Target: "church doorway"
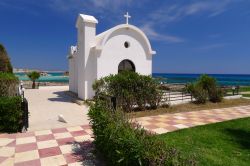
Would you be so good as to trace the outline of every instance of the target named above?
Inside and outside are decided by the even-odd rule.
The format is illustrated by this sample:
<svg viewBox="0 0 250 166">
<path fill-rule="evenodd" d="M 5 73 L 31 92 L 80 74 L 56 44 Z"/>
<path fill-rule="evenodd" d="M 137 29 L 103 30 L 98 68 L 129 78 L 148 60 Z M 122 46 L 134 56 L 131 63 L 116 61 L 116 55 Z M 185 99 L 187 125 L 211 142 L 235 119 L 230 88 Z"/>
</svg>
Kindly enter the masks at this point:
<svg viewBox="0 0 250 166">
<path fill-rule="evenodd" d="M 133 62 L 129 60 L 126 59 L 126 60 L 121 61 L 118 67 L 118 73 L 119 73 L 123 71 L 131 71 L 135 72 L 135 66 Z"/>
</svg>

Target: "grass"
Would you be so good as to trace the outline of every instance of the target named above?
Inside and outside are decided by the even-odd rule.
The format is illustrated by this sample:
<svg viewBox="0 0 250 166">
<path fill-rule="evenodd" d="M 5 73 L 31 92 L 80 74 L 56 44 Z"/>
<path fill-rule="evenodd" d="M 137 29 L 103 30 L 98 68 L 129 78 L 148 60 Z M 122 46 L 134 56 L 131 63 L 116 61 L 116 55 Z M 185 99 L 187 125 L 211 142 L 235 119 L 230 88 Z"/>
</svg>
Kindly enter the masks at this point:
<svg viewBox="0 0 250 166">
<path fill-rule="evenodd" d="M 240 87 L 240 92 L 243 92 L 250 91 L 250 87 L 249 86 L 247 87 Z"/>
<path fill-rule="evenodd" d="M 249 166 L 250 160 L 250 118 L 241 119 L 224 122 L 191 128 L 156 136 L 165 141 L 168 146 L 174 147 L 178 149 L 187 157 L 191 155 L 195 156 L 198 162 L 198 165 L 207 166 L 214 165 L 218 165 L 245 166 Z"/>
<path fill-rule="evenodd" d="M 250 90 L 250 86 L 242 86 L 241 88 L 240 86 L 239 92 L 249 92 Z M 230 93 L 232 93 L 232 89 L 230 89 L 226 90 Z"/>
<path fill-rule="evenodd" d="M 250 105 L 250 100 L 248 99 L 233 99 L 231 100 L 224 100 L 220 103 L 213 103 L 209 102 L 205 104 L 198 104 L 190 103 L 173 106 L 172 106 L 165 108 L 159 108 L 155 110 L 150 110 L 127 113 L 131 117 L 140 117 L 157 115 L 167 113 L 187 112 L 190 111 L 196 111 L 210 109 L 224 108 L 236 106 L 246 105 Z"/>
<path fill-rule="evenodd" d="M 250 94 L 244 94 L 241 96 L 246 97 L 250 97 Z"/>
</svg>

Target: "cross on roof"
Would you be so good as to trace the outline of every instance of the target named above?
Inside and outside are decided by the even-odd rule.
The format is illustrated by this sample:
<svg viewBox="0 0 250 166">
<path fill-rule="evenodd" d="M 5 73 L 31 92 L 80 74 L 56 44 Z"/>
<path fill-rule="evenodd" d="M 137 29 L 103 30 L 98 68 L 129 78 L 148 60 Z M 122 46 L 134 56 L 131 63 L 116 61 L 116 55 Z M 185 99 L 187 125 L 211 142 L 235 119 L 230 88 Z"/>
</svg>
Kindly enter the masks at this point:
<svg viewBox="0 0 250 166">
<path fill-rule="evenodd" d="M 131 17 L 128 12 L 123 16 L 126 18 L 126 24 L 129 24 L 129 18 L 131 18 Z"/>
</svg>

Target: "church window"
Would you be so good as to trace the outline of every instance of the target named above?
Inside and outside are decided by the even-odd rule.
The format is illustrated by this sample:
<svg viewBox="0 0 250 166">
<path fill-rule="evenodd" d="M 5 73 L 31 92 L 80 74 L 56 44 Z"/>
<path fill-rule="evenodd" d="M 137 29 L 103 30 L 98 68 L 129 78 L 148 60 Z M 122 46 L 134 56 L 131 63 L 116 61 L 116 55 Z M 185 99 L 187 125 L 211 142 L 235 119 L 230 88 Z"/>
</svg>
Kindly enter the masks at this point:
<svg viewBox="0 0 250 166">
<path fill-rule="evenodd" d="M 130 46 L 129 42 L 126 41 L 124 44 L 124 47 L 127 48 Z"/>
<path fill-rule="evenodd" d="M 133 62 L 129 60 L 126 59 L 126 60 L 121 61 L 118 67 L 118 73 L 119 73 L 123 71 L 131 71 L 135 72 L 135 66 Z"/>
</svg>

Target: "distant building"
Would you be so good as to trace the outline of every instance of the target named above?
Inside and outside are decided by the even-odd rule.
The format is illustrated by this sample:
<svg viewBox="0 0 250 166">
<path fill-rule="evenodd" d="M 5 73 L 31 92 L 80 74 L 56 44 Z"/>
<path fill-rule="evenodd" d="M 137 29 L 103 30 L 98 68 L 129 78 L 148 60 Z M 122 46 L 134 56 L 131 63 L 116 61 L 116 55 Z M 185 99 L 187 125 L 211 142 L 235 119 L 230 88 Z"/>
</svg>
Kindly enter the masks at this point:
<svg viewBox="0 0 250 166">
<path fill-rule="evenodd" d="M 131 70 L 144 75 L 152 75 L 152 55 L 156 53 L 156 52 L 152 50 L 151 45 L 146 35 L 137 27 L 129 24 L 127 20 L 131 17 L 127 14 L 125 15 L 127 23 L 125 24 L 118 25 L 96 36 L 96 25 L 98 22 L 95 17 L 87 15 L 79 14 L 76 25 L 78 31 L 77 46 L 71 46 L 70 48 L 68 57 L 69 61 L 69 90 L 78 94 L 78 97 L 85 100 L 90 99 L 95 95 L 92 86 L 95 80 L 112 74 L 116 74 L 123 70 Z"/>
</svg>

